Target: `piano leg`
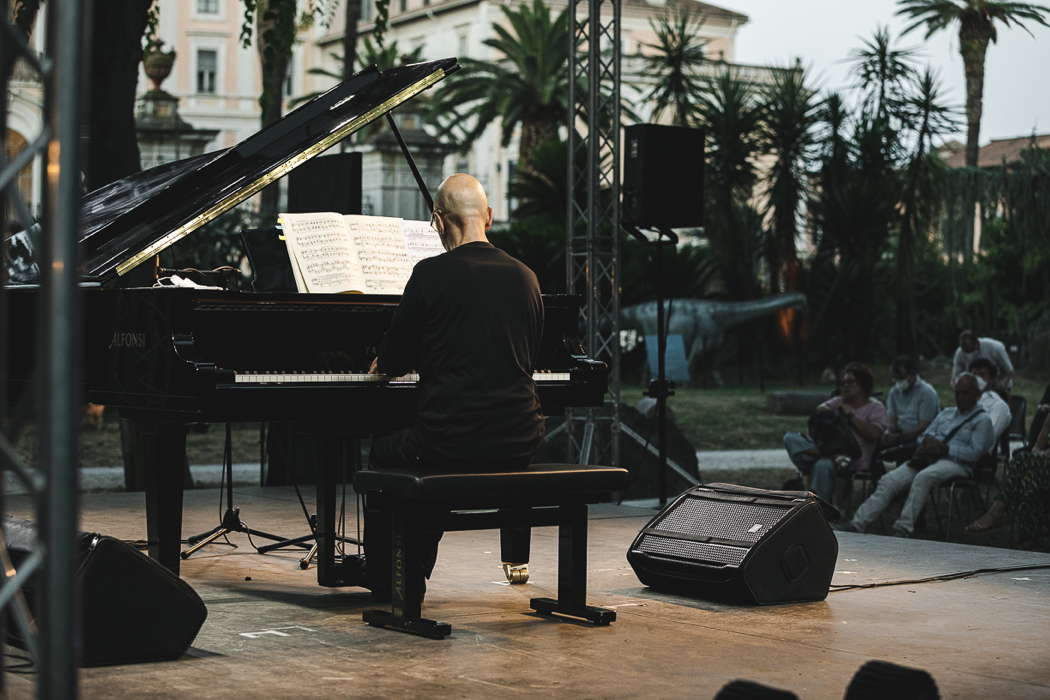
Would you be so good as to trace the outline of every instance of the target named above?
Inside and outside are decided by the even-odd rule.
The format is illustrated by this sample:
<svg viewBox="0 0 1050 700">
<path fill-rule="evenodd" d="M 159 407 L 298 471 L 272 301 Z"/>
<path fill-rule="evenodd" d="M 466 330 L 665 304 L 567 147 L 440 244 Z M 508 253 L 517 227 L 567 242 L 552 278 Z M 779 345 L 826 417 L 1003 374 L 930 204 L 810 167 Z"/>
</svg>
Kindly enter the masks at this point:
<svg viewBox="0 0 1050 700">
<path fill-rule="evenodd" d="M 500 530 L 501 552 L 504 573 L 509 583 L 514 584 L 526 583 L 529 579 L 528 564 L 530 558 L 531 528 L 527 526 L 504 525 Z M 518 520 L 526 520 L 528 513 L 512 509 L 504 509 L 503 514 L 510 518 Z"/>
<path fill-rule="evenodd" d="M 145 492 L 148 548 L 149 556 L 168 568 L 178 576 L 180 568 L 180 555 L 184 476 L 186 457 L 186 424 L 180 421 L 143 418 L 128 419 L 132 429 L 141 431 L 147 467 L 145 471 Z"/>
<path fill-rule="evenodd" d="M 344 557 L 337 560 L 335 550 L 337 538 L 338 515 L 337 494 L 341 483 L 352 478 L 360 451 L 360 442 L 356 439 L 347 439 L 335 428 L 325 434 L 295 435 L 297 440 L 303 440 L 315 446 L 314 460 L 317 466 L 317 515 L 316 519 L 317 577 L 319 585 L 332 587 L 362 585 L 361 560 L 356 557 Z M 348 496 L 353 492 L 347 487 Z"/>
</svg>

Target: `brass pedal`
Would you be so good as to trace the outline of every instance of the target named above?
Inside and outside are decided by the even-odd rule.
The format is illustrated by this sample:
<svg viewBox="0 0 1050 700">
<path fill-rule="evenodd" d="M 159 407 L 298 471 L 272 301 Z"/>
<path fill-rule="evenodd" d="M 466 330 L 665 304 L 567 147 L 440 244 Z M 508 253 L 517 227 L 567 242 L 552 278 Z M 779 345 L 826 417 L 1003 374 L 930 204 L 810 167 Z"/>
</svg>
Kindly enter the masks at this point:
<svg viewBox="0 0 1050 700">
<path fill-rule="evenodd" d="M 528 582 L 529 578 L 528 563 L 518 564 L 504 562 L 502 565 L 505 576 L 510 584 L 524 584 Z"/>
</svg>

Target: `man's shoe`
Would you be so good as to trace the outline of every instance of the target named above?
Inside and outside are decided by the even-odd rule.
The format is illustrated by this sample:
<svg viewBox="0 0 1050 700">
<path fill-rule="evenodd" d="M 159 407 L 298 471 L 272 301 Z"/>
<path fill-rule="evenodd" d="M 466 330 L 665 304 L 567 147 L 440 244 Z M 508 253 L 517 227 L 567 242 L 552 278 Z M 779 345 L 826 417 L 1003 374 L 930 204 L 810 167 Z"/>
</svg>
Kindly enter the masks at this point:
<svg viewBox="0 0 1050 700">
<path fill-rule="evenodd" d="M 841 532 L 862 533 L 863 531 L 851 521 L 844 521 L 832 524 L 832 529 Z"/>
<path fill-rule="evenodd" d="M 897 537 L 906 538 L 911 538 L 913 533 L 909 531 L 898 525 L 894 524 L 891 529 L 893 535 Z"/>
</svg>

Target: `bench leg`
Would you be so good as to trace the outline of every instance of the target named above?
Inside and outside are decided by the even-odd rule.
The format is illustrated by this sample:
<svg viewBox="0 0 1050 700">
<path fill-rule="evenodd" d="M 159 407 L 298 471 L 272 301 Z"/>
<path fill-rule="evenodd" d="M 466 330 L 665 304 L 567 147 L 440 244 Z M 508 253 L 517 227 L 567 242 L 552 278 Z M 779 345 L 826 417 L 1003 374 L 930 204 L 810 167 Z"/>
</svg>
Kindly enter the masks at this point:
<svg viewBox="0 0 1050 700">
<path fill-rule="evenodd" d="M 560 506 L 558 582 L 558 599 L 544 598 L 532 598 L 529 606 L 541 614 L 557 614 L 585 619 L 599 625 L 609 624 L 617 618 L 614 610 L 586 605 L 587 547 L 587 506 L 583 504 Z"/>
<path fill-rule="evenodd" d="M 395 503 L 389 509 L 391 540 L 391 610 L 366 610 L 363 614 L 363 620 L 370 625 L 436 639 L 443 639 L 451 633 L 451 625 L 420 617 L 425 588 L 422 578 L 415 574 L 417 567 L 412 566 L 412 558 L 421 554 L 413 551 L 411 531 L 421 525 L 402 503 Z"/>
</svg>

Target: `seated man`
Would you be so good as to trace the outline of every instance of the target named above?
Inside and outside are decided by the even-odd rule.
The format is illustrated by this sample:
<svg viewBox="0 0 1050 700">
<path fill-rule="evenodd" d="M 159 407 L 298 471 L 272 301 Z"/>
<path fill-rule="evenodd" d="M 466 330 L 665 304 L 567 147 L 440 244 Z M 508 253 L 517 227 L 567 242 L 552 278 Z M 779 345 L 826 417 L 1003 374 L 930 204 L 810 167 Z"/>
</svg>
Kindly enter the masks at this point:
<svg viewBox="0 0 1050 700">
<path fill-rule="evenodd" d="M 862 503 L 850 521 L 842 529 L 855 532 L 864 532 L 899 493 L 909 492 L 898 520 L 893 525 L 894 534 L 907 537 L 913 533 L 915 522 L 925 505 L 933 488 L 951 478 L 971 476 L 976 461 L 994 446 L 993 422 L 978 404 L 980 394 L 977 377 L 965 372 L 955 383 L 956 407 L 943 409 L 919 438 L 919 446 L 911 460 L 892 470 L 882 477 L 872 495 Z"/>
<path fill-rule="evenodd" d="M 896 358 L 891 365 L 891 372 L 895 383 L 887 395 L 886 406 L 889 428 L 884 434 L 880 446 L 885 447 L 914 448 L 918 437 L 929 425 L 939 411 L 939 398 L 935 389 L 918 375 L 917 364 L 912 356 L 903 355 Z"/>
<path fill-rule="evenodd" d="M 414 426 L 373 440 L 370 462 L 373 469 L 497 471 L 519 469 L 529 464 L 544 435 L 544 422 L 532 374 L 542 335 L 543 307 L 537 277 L 527 266 L 493 246 L 485 236 L 493 220 L 482 185 L 468 174 L 453 174 L 440 185 L 434 202 L 433 223 L 447 252 L 416 264 L 371 370 L 395 377 L 415 368 L 420 374 L 417 414 Z M 383 516 L 383 500 L 369 497 L 365 518 L 365 549 L 368 560 L 367 570 L 373 592 L 380 599 L 389 587 L 390 530 Z M 408 572 L 409 586 L 421 586 L 433 567 L 442 530 L 435 528 L 411 545 L 421 554 L 414 559 L 422 568 Z"/>
<path fill-rule="evenodd" d="M 978 383 L 982 393 L 978 403 L 988 414 L 992 421 L 996 444 L 1011 424 L 1012 416 L 1008 404 L 1003 400 L 995 389 L 998 371 L 996 365 L 988 359 L 983 357 L 978 357 L 970 363 L 970 372 L 978 378 Z"/>
<path fill-rule="evenodd" d="M 1011 388 L 1014 369 L 1005 346 L 1001 341 L 988 337 L 977 337 L 973 331 L 968 329 L 961 332 L 959 338 L 959 346 L 954 354 L 951 380 L 953 385 L 960 374 L 967 372 L 971 362 L 979 357 L 983 357 L 992 361 L 998 368 L 998 384 L 995 388 L 1007 393 Z"/>
<path fill-rule="evenodd" d="M 827 400 L 818 406 L 817 411 L 837 411 L 844 416 L 851 432 L 861 449 L 861 456 L 851 459 L 844 457 L 845 469 L 852 472 L 864 469 L 870 462 L 877 444 L 886 426 L 886 414 L 882 403 L 871 397 L 874 386 L 874 378 L 870 370 L 864 364 L 853 362 L 844 367 L 840 384 L 840 395 Z M 809 480 L 808 489 L 830 504 L 834 499 L 835 455 L 823 454 L 819 446 L 808 436 L 798 433 L 787 433 L 784 437 L 784 443 L 790 459 Z"/>
</svg>

